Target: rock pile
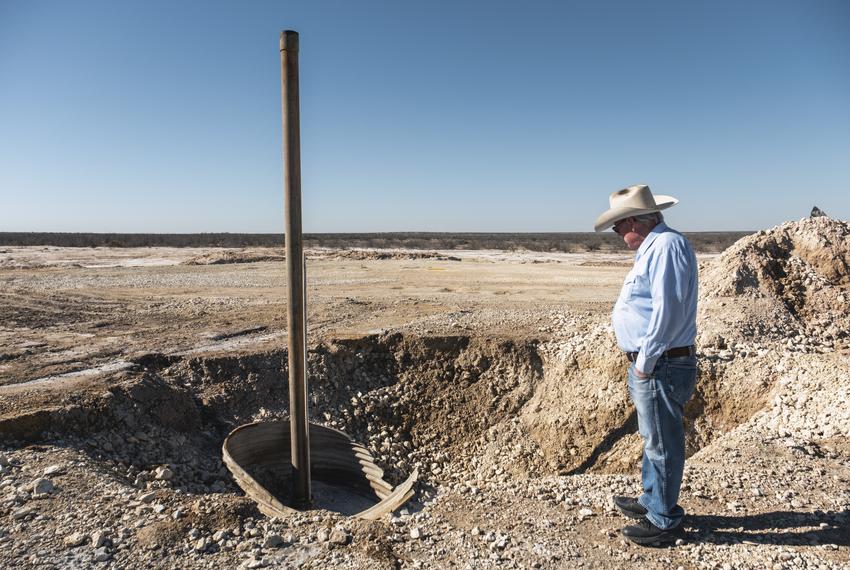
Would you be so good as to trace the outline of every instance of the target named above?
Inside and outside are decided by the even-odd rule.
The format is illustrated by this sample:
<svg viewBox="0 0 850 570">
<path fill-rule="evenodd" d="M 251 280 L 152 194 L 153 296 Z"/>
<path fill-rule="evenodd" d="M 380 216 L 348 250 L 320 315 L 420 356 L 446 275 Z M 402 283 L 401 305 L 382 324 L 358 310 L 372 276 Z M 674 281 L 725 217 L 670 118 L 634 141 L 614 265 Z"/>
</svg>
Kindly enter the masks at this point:
<svg viewBox="0 0 850 570">
<path fill-rule="evenodd" d="M 850 223 L 821 216 L 783 224 L 742 239 L 726 250 L 704 272 L 701 278 L 701 305 L 706 307 L 703 317 L 710 317 L 710 313 L 739 313 L 719 320 L 726 321 L 733 316 L 735 324 L 729 332 L 778 338 L 806 337 L 797 339 L 793 344 L 805 344 L 810 337 L 827 347 L 838 342 L 844 345 L 850 330 L 850 312 L 846 309 L 850 296 Z M 711 324 L 715 319 L 703 318 L 701 324 Z M 731 310 L 733 302 L 738 310 Z"/>
<path fill-rule="evenodd" d="M 245 263 L 252 263 L 272 261 L 285 261 L 285 256 L 281 248 L 273 249 L 261 249 L 255 250 L 238 248 L 240 249 L 224 249 L 210 253 L 201 254 L 193 257 L 182 262 L 183 265 L 211 265 Z"/>
<path fill-rule="evenodd" d="M 459 257 L 448 255 L 434 251 L 424 251 L 404 249 L 388 249 L 360 248 L 344 249 L 312 248 L 304 251 L 309 260 L 316 259 L 355 260 L 359 261 L 374 260 L 393 260 L 426 259 L 441 261 L 460 261 Z M 232 248 L 219 250 L 209 253 L 198 254 L 180 263 L 183 265 L 211 265 L 286 261 L 284 248 Z M 4 260 L 0 257 L 0 267 L 4 267 Z"/>
</svg>

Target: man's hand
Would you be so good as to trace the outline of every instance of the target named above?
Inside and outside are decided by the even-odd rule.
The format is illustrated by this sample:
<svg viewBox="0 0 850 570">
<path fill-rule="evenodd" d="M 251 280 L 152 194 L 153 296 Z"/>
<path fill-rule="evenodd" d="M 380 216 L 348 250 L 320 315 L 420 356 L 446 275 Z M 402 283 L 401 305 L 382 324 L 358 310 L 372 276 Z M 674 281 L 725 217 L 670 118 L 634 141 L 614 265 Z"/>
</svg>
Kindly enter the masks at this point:
<svg viewBox="0 0 850 570">
<path fill-rule="evenodd" d="M 640 379 L 644 380 L 650 378 L 650 375 L 643 372 L 635 367 L 634 369 L 634 373 L 637 378 Z"/>
</svg>

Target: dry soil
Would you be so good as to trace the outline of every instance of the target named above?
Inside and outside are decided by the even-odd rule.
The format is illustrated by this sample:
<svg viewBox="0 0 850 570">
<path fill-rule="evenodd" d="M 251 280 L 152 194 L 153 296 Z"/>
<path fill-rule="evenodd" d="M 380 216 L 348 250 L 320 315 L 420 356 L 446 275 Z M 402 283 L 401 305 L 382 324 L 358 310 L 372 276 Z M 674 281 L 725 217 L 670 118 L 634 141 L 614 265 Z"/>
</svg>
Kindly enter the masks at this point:
<svg viewBox="0 0 850 570">
<path fill-rule="evenodd" d="M 850 554 L 850 314 L 850 231 L 846 222 L 813 217 L 747 236 L 719 255 L 700 255 L 699 386 L 686 411 L 688 459 L 681 501 L 686 511 L 687 540 L 668 548 L 641 548 L 623 541 L 618 531 L 626 522 L 612 509 L 611 494 L 638 494 L 641 445 L 625 384 L 626 361 L 616 348 L 608 316 L 630 262 L 629 254 L 552 254 L 496 251 L 310 250 L 307 255 L 310 414 L 313 421 L 341 429 L 368 447 L 393 485 L 418 468 L 417 495 L 401 511 L 371 523 L 316 509 L 283 519 L 267 519 L 242 494 L 221 462 L 221 441 L 238 424 L 287 416 L 285 282 L 282 252 L 266 249 L 213 249 L 3 248 L 0 261 L 0 564 L 21 567 L 412 567 L 846 568 Z"/>
</svg>

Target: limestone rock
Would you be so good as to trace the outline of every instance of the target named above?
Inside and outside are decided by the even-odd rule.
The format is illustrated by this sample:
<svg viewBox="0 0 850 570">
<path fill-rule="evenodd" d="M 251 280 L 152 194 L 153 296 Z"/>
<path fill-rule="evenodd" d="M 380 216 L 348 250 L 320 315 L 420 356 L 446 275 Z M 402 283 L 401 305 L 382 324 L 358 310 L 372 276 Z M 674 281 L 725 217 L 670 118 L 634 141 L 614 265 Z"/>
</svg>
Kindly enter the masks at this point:
<svg viewBox="0 0 850 570">
<path fill-rule="evenodd" d="M 63 542 L 66 547 L 71 548 L 80 546 L 88 541 L 89 537 L 87 534 L 80 532 L 76 532 L 71 534 L 64 537 Z"/>
<path fill-rule="evenodd" d="M 168 467 L 164 466 L 160 466 L 155 470 L 154 474 L 155 480 L 161 480 L 168 481 L 173 478 L 173 473 Z"/>
<path fill-rule="evenodd" d="M 53 483 L 48 479 L 40 478 L 33 481 L 32 486 L 32 492 L 34 497 L 43 497 L 49 495 L 54 489 Z"/>
<path fill-rule="evenodd" d="M 91 538 L 92 546 L 96 549 L 106 546 L 110 542 L 106 531 L 98 530 L 93 533 Z"/>
<path fill-rule="evenodd" d="M 106 562 L 112 558 L 111 554 L 106 547 L 102 547 L 96 549 L 94 556 L 94 560 L 98 562 Z"/>
<path fill-rule="evenodd" d="M 44 469 L 43 474 L 44 477 L 47 477 L 64 473 L 64 467 L 59 464 L 55 464 L 49 466 Z"/>
<path fill-rule="evenodd" d="M 336 528 L 331 531 L 329 538 L 329 542 L 340 545 L 344 545 L 348 544 L 351 539 L 351 536 L 344 529 Z"/>
</svg>

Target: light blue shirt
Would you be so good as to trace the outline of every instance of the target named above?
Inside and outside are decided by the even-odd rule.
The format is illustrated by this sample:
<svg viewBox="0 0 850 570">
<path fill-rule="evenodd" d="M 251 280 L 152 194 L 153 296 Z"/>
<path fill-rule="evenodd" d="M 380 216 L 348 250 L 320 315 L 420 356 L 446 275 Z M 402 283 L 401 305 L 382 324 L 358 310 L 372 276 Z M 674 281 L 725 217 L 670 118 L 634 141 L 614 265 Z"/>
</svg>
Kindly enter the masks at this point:
<svg viewBox="0 0 850 570">
<path fill-rule="evenodd" d="M 689 242 L 683 235 L 662 223 L 658 223 L 651 231 L 636 252 L 634 266 L 627 276 L 612 314 L 612 321 L 618 344 L 623 351 L 639 353 L 635 364 L 637 369 L 651 375 L 659 356 L 671 348 L 694 345 L 696 336 L 696 319 L 698 284 L 698 267 L 695 255 Z"/>
</svg>

